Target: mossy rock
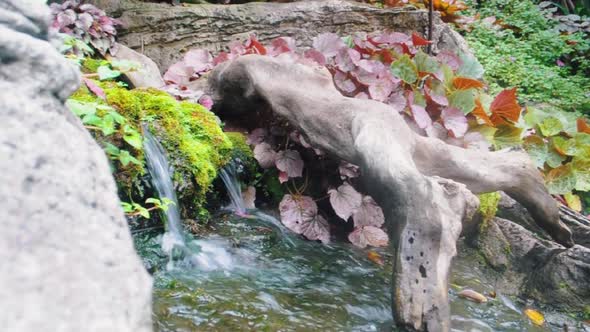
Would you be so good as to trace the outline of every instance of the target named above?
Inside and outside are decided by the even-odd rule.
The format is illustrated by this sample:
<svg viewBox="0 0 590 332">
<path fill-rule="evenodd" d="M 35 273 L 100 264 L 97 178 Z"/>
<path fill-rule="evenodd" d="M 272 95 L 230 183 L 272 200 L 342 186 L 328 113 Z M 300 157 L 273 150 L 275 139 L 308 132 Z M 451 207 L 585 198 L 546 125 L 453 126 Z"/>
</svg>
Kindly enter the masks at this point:
<svg viewBox="0 0 590 332">
<path fill-rule="evenodd" d="M 106 104 L 113 107 L 128 120 L 130 126 L 142 132 L 142 123 L 146 123 L 165 149 L 168 155 L 169 162 L 174 171 L 173 180 L 177 192 L 182 219 L 200 219 L 208 214 L 202 208 L 205 201 L 205 196 L 217 174 L 218 170 L 228 162 L 234 152 L 232 141 L 222 132 L 220 120 L 212 113 L 200 105 L 187 102 L 179 102 L 166 93 L 155 89 L 140 89 L 128 90 L 112 82 L 97 82 L 106 93 Z M 121 192 L 137 199 L 138 191 L 141 200 L 148 197 L 142 188 L 135 186 L 144 172 L 143 168 L 132 172 L 118 165 L 114 173 Z M 81 101 L 105 102 L 95 97 L 83 86 L 71 98 Z M 113 137 L 96 137 L 98 141 L 105 140 L 119 147 L 124 143 L 114 135 Z M 134 156 L 142 162 L 145 161 L 143 153 L 139 152 Z"/>
</svg>

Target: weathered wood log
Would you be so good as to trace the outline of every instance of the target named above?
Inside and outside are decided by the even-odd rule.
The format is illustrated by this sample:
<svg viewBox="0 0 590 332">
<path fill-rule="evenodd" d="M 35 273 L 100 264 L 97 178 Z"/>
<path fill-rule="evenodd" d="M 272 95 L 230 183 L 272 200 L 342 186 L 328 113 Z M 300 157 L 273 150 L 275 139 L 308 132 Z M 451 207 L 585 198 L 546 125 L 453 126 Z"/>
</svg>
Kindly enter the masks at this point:
<svg viewBox="0 0 590 332">
<path fill-rule="evenodd" d="M 311 46 L 312 38 L 323 32 L 334 32 L 344 36 L 356 32 L 370 32 L 380 30 L 390 30 L 408 33 L 415 31 L 425 36 L 428 29 L 428 11 L 407 9 L 381 9 L 361 3 L 338 0 L 295 2 L 291 3 L 250 3 L 239 5 L 191 5 L 173 6 L 163 3 L 151 3 L 134 0 L 93 0 L 92 2 L 108 11 L 123 21 L 124 27 L 119 30 L 119 41 L 124 44 L 148 56 L 160 66 L 160 70 L 164 71 L 172 64 L 180 60 L 185 52 L 192 48 L 203 48 L 214 51 L 223 49 L 228 43 L 237 39 L 244 39 L 254 32 L 260 41 L 267 42 L 279 36 L 288 36 L 294 38 L 299 46 Z M 437 14 L 434 18 L 433 45 L 434 52 L 444 49 L 468 52 L 466 44 L 462 37 L 441 21 Z"/>
<path fill-rule="evenodd" d="M 548 193 L 538 171 L 525 153 L 514 151 L 490 152 L 464 149 L 446 144 L 439 140 L 418 135 L 411 130 L 398 111 L 385 104 L 372 100 L 361 100 L 342 96 L 334 86 L 330 73 L 324 68 L 314 68 L 294 63 L 290 59 L 249 55 L 218 65 L 209 80 L 218 111 L 230 110 L 234 114 L 242 113 L 254 116 L 259 109 L 270 109 L 300 131 L 311 145 L 339 158 L 360 166 L 363 174 L 361 178 L 370 194 L 383 209 L 394 252 L 393 299 L 393 314 L 398 325 L 415 330 L 446 331 L 450 330 L 447 281 L 452 257 L 457 253 L 455 245 L 461 231 L 461 222 L 472 217 L 477 200 L 470 191 L 477 193 L 504 190 L 525 206 L 534 217 L 536 222 L 556 240 L 567 246 L 573 246 L 570 231 L 559 221 L 557 204 Z"/>
</svg>

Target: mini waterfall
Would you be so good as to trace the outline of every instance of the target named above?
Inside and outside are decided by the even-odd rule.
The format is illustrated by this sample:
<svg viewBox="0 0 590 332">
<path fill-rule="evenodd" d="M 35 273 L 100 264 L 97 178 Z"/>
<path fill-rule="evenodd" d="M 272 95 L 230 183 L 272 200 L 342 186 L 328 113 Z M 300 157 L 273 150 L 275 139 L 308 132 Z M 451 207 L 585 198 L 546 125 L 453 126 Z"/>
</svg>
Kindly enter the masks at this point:
<svg viewBox="0 0 590 332">
<path fill-rule="evenodd" d="M 238 177 L 238 167 L 232 159 L 225 167 L 221 169 L 220 174 L 219 174 L 225 186 L 231 201 L 230 209 L 231 209 L 238 215 L 242 216 L 246 215 L 246 210 L 244 201 L 242 195 L 241 188 Z"/>
<path fill-rule="evenodd" d="M 185 246 L 178 206 L 178 202 L 171 178 L 171 170 L 167 160 L 165 152 L 162 146 L 150 132 L 148 127 L 144 124 L 144 148 L 148 170 L 152 179 L 152 183 L 156 190 L 160 199 L 165 198 L 169 199 L 174 203 L 169 205 L 165 215 L 167 225 L 167 229 L 162 240 L 162 248 L 166 253 L 171 254 L 174 247 L 177 246 L 183 247 Z"/>
</svg>

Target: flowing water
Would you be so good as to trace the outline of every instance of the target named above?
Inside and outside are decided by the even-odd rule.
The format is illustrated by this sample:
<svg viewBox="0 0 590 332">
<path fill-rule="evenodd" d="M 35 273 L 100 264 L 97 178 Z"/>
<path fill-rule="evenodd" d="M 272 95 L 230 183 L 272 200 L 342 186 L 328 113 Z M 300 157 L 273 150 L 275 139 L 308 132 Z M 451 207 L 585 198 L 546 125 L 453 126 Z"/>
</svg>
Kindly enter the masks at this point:
<svg viewBox="0 0 590 332">
<path fill-rule="evenodd" d="M 168 213 L 168 231 L 164 234 L 144 232 L 134 237 L 137 249 L 155 280 L 153 306 L 155 329 L 161 331 L 391 331 L 392 321 L 390 310 L 391 297 L 389 288 L 391 272 L 391 264 L 386 252 L 379 251 L 385 262 L 382 267 L 367 258 L 367 251 L 355 248 L 346 243 L 322 244 L 303 240 L 290 234 L 276 219 L 259 211 L 243 209 L 238 182 L 235 178 L 235 169 L 227 169 L 220 174 L 226 184 L 236 214 L 231 213 L 219 214 L 212 223 L 216 233 L 197 239 L 182 234 L 177 210 Z M 454 265 L 450 293 L 453 331 L 562 331 L 549 323 L 542 327 L 533 326 L 522 313 L 525 303 L 499 294 L 486 304 L 477 304 L 457 297 L 456 292 L 460 287 L 469 287 L 483 293 L 494 290 L 494 280 L 484 272 L 478 256 L 462 253 Z M 184 257 L 170 267 L 170 256 L 162 246 L 162 240 L 172 232 L 182 240 Z M 169 169 L 164 159 L 150 157 L 157 151 L 160 156 L 165 156 L 152 136 L 145 145 L 150 173 Z M 164 191 L 171 188 L 170 177 L 163 172 L 153 179 L 165 182 L 159 195 L 172 198 L 175 194 Z M 550 321 L 575 323 L 566 316 L 544 309 L 545 316 Z"/>
</svg>

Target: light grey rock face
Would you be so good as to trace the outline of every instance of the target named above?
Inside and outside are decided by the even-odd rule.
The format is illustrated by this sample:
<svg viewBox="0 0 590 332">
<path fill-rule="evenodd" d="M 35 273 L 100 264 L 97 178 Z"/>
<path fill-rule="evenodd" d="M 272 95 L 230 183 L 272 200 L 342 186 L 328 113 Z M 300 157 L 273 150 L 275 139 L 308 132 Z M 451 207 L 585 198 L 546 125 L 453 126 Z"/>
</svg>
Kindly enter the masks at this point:
<svg viewBox="0 0 590 332">
<path fill-rule="evenodd" d="M 294 63 L 287 59 L 248 55 L 219 65 L 212 73 L 209 80 L 218 113 L 230 116 L 253 114 L 258 110 L 270 109 L 300 131 L 311 145 L 339 158 L 360 166 L 365 187 L 383 209 L 394 248 L 395 259 L 393 281 L 393 312 L 397 324 L 416 330 L 449 331 L 448 287 L 447 282 L 451 259 L 456 253 L 456 245 L 463 223 L 467 224 L 478 205 L 478 200 L 471 192 L 478 193 L 505 190 L 530 210 L 537 223 L 559 242 L 572 246 L 571 233 L 559 220 L 557 204 L 547 192 L 539 173 L 525 153 L 508 151 L 492 152 L 465 149 L 446 144 L 438 139 L 419 136 L 410 129 L 397 110 L 377 101 L 348 98 L 341 95 L 334 86 L 330 73 L 324 68 L 314 68 Z"/>
<path fill-rule="evenodd" d="M 135 88 L 161 88 L 165 86 L 165 83 L 155 62 L 146 56 L 135 51 L 123 45 L 119 44 L 117 46 L 118 49 L 116 53 L 112 58 L 114 60 L 125 60 L 134 62 L 139 65 L 139 69 L 126 73 L 125 75 Z"/>
<path fill-rule="evenodd" d="M 200 48 L 216 51 L 224 49 L 228 43 L 237 39 L 244 40 L 251 34 L 256 34 L 257 38 L 264 43 L 281 36 L 294 38 L 299 47 L 311 47 L 313 38 L 322 32 L 334 32 L 343 36 L 358 32 L 371 32 L 379 30 L 390 30 L 407 33 L 414 31 L 426 36 L 428 28 L 428 12 L 423 10 L 380 9 L 373 6 L 352 1 L 334 0 L 322 0 L 286 3 L 256 2 L 239 5 L 192 5 L 172 6 L 164 1 L 160 3 L 143 2 L 135 0 L 92 0 L 90 1 L 115 16 L 121 15 L 124 26 L 119 32 L 119 41 L 135 50 L 139 50 L 156 62 L 162 71 L 181 59 L 186 51 L 192 48 Z M 441 21 L 439 15 L 435 13 L 433 30 L 434 52 L 444 49 L 448 50 L 470 52 L 462 37 L 446 24 Z"/>
<path fill-rule="evenodd" d="M 64 107 L 64 100 L 79 86 L 78 72 L 48 42 L 49 9 L 38 0 L 0 0 L 0 262 L 0 327 L 5 331 L 151 331 L 151 280 L 135 252 L 105 155 L 76 117 Z"/>
</svg>

